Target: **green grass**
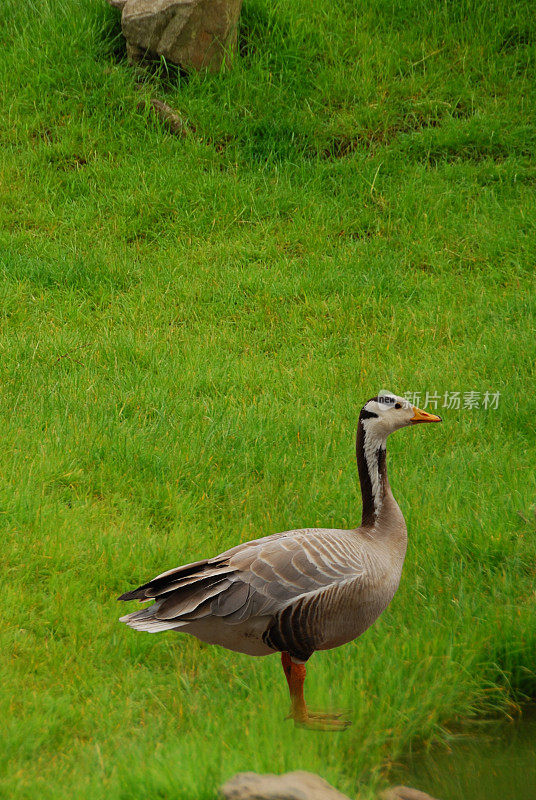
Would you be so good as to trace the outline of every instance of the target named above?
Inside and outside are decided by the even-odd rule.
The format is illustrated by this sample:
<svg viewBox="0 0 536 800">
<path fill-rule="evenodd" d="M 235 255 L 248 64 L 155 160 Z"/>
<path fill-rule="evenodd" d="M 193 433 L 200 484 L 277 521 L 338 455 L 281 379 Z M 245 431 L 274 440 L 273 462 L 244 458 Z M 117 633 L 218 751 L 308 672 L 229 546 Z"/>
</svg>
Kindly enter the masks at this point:
<svg viewBox="0 0 536 800">
<path fill-rule="evenodd" d="M 513 700 L 536 693 L 534 375 L 535 153 L 536 33 L 532 2 L 487 2 L 244 0 L 240 58 L 229 73 L 183 79 L 164 65 L 136 88 L 136 76 L 123 59 L 116 12 L 99 0 L 2 1 L 0 75 L 0 354 L 0 520 L 3 554 L 0 708 L 2 729 L 0 797 L 32 800 L 211 799 L 218 784 L 238 770 L 312 769 L 352 796 L 382 782 L 389 764 L 415 742 L 442 737 L 453 720 L 506 709 Z M 499 410 L 446 410 L 443 425 L 403 432 L 389 440 L 390 478 L 410 528 L 410 543 L 401 587 L 389 611 L 356 643 L 312 658 L 307 683 L 311 706 L 351 707 L 355 725 L 338 737 L 295 730 L 285 721 L 287 690 L 277 657 L 254 660 L 171 634 L 145 635 L 119 625 L 116 595 L 163 570 L 261 535 L 300 526 L 354 526 L 360 513 L 352 440 L 360 405 L 382 387 L 396 391 L 501 391 Z M 161 97 L 187 118 L 195 133 L 182 141 L 169 135 L 137 103 L 149 97 Z"/>
</svg>

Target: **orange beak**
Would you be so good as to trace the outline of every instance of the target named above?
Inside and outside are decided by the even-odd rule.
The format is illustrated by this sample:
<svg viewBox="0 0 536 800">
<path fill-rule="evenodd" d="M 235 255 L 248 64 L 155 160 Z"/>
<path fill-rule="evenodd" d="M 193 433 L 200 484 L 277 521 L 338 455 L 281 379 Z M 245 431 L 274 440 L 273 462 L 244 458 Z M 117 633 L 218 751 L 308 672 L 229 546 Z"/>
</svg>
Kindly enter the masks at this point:
<svg viewBox="0 0 536 800">
<path fill-rule="evenodd" d="M 442 421 L 441 417 L 427 412 L 416 407 L 413 408 L 414 415 L 410 421 L 413 424 L 419 423 L 438 422 Z"/>
</svg>

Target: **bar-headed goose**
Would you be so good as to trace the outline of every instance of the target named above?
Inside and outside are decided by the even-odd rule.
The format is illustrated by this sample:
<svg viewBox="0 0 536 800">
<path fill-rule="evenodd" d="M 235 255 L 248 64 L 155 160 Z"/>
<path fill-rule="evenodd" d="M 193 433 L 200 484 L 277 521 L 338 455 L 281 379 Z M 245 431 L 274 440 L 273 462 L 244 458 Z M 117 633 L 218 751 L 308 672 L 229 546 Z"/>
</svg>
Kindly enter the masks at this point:
<svg viewBox="0 0 536 800">
<path fill-rule="evenodd" d="M 204 641 L 254 656 L 261 656 L 279 652 L 290 691 L 292 717 L 297 725 L 323 730 L 344 728 L 348 723 L 337 714 L 311 713 L 305 704 L 303 688 L 306 671 L 305 663 L 315 651 L 338 647 L 358 637 L 374 622 L 390 602 L 398 587 L 407 546 L 407 534 L 404 519 L 391 491 L 386 471 L 386 439 L 389 434 L 401 428 L 418 423 L 442 421 L 440 417 L 418 409 L 399 397 L 388 394 L 370 399 L 361 410 L 358 426 L 356 450 L 363 505 L 361 526 L 356 529 L 299 529 L 275 534 L 239 545 L 217 556 L 171 569 L 139 587 L 122 595 L 119 600 L 155 600 L 151 606 L 120 618 L 134 629 L 151 632 L 170 630 L 191 634 Z"/>
</svg>

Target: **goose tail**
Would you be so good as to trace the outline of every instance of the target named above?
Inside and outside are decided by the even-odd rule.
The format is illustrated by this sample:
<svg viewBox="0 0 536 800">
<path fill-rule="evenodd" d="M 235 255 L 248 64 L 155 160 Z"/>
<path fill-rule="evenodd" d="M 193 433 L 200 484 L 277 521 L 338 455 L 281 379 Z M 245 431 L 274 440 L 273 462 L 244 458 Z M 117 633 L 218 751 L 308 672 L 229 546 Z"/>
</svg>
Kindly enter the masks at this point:
<svg viewBox="0 0 536 800">
<path fill-rule="evenodd" d="M 154 633 L 166 630 L 178 629 L 182 624 L 176 620 L 166 620 L 158 619 L 156 615 L 159 608 L 163 602 L 157 602 L 152 605 L 142 610 L 138 611 L 122 616 L 119 621 L 123 622 L 130 627 L 136 630 Z"/>
</svg>

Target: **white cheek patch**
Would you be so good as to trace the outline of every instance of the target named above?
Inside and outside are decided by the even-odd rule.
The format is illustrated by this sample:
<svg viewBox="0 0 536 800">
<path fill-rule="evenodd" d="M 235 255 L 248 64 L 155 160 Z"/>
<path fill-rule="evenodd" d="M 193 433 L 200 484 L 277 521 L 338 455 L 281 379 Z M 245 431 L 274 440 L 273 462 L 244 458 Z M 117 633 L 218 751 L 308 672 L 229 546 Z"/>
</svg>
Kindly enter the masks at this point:
<svg viewBox="0 0 536 800">
<path fill-rule="evenodd" d="M 379 416 L 385 409 L 385 404 L 380 403 L 375 400 L 369 400 L 364 407 L 365 410 L 375 414 Z"/>
<path fill-rule="evenodd" d="M 380 449 L 386 450 L 386 437 L 382 432 L 377 430 L 377 424 L 378 420 L 371 418 L 362 421 L 364 432 L 364 453 L 368 472 L 370 479 L 374 505 L 376 515 L 378 514 L 381 506 L 382 498 L 382 491 L 381 480 L 379 472 L 378 453 Z"/>
</svg>

